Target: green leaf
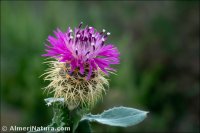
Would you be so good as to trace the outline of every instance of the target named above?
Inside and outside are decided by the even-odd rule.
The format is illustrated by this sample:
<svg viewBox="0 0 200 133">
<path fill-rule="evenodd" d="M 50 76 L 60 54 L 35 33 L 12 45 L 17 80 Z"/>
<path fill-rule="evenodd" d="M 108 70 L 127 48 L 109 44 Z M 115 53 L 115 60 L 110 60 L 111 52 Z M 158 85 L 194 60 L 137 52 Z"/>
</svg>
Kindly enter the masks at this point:
<svg viewBox="0 0 200 133">
<path fill-rule="evenodd" d="M 62 121 L 64 120 L 63 113 L 60 106 L 58 105 L 54 105 L 53 108 L 54 115 L 52 119 L 52 122 L 49 126 L 48 124 L 48 127 L 64 127 L 65 123 Z"/>
<path fill-rule="evenodd" d="M 64 127 L 66 124 L 62 121 L 64 120 L 64 116 L 63 116 L 64 114 L 62 110 L 62 105 L 61 107 L 60 103 L 55 103 L 54 105 L 53 103 L 53 108 L 54 116 L 53 116 L 51 124 L 50 124 L 46 127 L 51 127 L 55 129 L 59 127 Z M 30 131 L 27 133 L 59 133 L 57 132 L 62 133 L 62 131 L 47 131 L 43 129 L 44 130 L 40 129 L 42 130 Z"/>
<path fill-rule="evenodd" d="M 48 98 L 44 99 L 48 106 L 52 105 L 52 103 L 57 102 L 58 102 L 64 103 L 64 98 L 55 98 L 51 97 L 53 98 Z"/>
<path fill-rule="evenodd" d="M 64 121 L 64 117 L 63 108 L 64 98 L 46 98 L 48 99 L 44 99 L 48 106 L 53 105 L 52 107 L 53 107 L 54 116 L 53 116 L 51 124 L 50 123 L 47 127 L 57 128 L 58 127 L 64 127 L 66 124 L 62 121 Z M 48 131 L 42 130 L 39 130 L 35 131 L 29 131 L 28 133 L 53 133 L 62 132 L 60 131 Z"/>
<path fill-rule="evenodd" d="M 135 125 L 143 121 L 146 117 L 148 112 L 139 110 L 137 109 L 125 107 L 115 107 L 111 109 L 105 111 L 101 114 L 96 115 L 88 114 L 82 117 L 81 121 L 86 120 L 93 122 L 93 121 L 108 125 L 113 126 L 126 127 L 130 126 Z"/>
</svg>

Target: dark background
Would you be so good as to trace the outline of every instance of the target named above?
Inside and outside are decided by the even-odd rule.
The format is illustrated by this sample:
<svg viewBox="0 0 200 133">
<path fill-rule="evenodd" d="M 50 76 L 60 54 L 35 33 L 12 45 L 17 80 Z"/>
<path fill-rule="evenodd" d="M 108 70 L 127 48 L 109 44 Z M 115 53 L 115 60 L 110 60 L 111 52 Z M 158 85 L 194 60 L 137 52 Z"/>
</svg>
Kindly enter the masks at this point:
<svg viewBox="0 0 200 133">
<path fill-rule="evenodd" d="M 58 27 L 64 32 L 69 26 L 73 28 L 83 21 L 85 25 L 90 25 L 95 27 L 99 30 L 105 29 L 112 33 L 107 42 L 116 44 L 121 54 L 121 63 L 117 67 L 117 75 L 111 75 L 110 88 L 102 101 L 92 110 L 92 113 L 99 113 L 106 109 L 120 105 L 127 106 L 149 111 L 148 118 L 138 125 L 126 128 L 113 127 L 92 123 L 93 130 L 101 132 L 114 132 L 118 133 L 125 132 L 147 132 L 156 131 L 161 132 L 166 131 L 195 132 L 199 132 L 199 96 L 200 92 L 199 87 L 199 1 L 161 1 L 125 1 L 127 2 L 111 1 L 95 2 L 91 1 L 85 2 L 77 1 L 73 2 L 55 1 L 40 2 L 36 1 L 32 2 L 13 2 L 1 1 L 1 125 L 7 125 L 28 126 L 32 125 L 39 126 L 45 126 L 50 123 L 52 116 L 52 109 L 47 107 L 43 99 L 49 97 L 40 89 L 49 83 L 38 77 L 43 73 L 47 66 L 43 64 L 44 58 L 40 55 L 44 53 L 44 45 L 48 35 L 53 35 L 53 31 Z"/>
</svg>

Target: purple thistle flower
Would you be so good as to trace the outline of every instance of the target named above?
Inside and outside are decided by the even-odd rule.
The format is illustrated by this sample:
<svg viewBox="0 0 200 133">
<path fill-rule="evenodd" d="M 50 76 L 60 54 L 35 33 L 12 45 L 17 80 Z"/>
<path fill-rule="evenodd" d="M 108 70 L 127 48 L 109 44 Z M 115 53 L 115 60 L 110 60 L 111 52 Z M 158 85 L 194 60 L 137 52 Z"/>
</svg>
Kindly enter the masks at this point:
<svg viewBox="0 0 200 133">
<path fill-rule="evenodd" d="M 87 78 L 89 80 L 92 74 L 93 70 L 97 70 L 99 68 L 106 74 L 108 74 L 108 71 L 114 71 L 114 69 L 109 65 L 115 64 L 119 64 L 119 54 L 118 50 L 114 45 L 110 44 L 105 44 L 105 42 L 110 34 L 108 31 L 106 34 L 104 28 L 102 32 L 97 32 L 95 28 L 86 26 L 86 27 L 82 29 L 81 27 L 82 25 L 82 21 L 77 29 L 75 27 L 74 31 L 69 27 L 67 31 L 68 32 L 63 32 L 58 29 L 54 33 L 56 37 L 48 36 L 48 42 L 52 45 L 46 45 L 47 49 L 44 51 L 48 52 L 42 56 L 45 56 L 54 58 L 62 62 L 64 62 L 69 64 L 71 68 L 70 73 L 72 73 L 77 67 L 81 74 L 84 74 L 85 68 L 86 67 L 90 68 L 88 73 Z"/>
</svg>

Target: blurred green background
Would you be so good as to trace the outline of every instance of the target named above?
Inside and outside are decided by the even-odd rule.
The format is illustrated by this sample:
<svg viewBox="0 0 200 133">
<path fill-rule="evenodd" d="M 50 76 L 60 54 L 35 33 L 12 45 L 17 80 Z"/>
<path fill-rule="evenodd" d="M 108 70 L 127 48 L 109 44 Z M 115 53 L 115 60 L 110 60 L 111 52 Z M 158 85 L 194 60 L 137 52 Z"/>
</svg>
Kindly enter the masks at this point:
<svg viewBox="0 0 200 133">
<path fill-rule="evenodd" d="M 199 101 L 199 1 L 187 2 L 165 1 L 161 2 L 151 1 L 146 1 L 142 2 L 136 1 L 128 1 L 124 2 L 114 1 L 92 2 L 70 1 L 66 2 L 62 1 L 58 2 L 54 1 L 14 2 L 1 1 L 1 125 L 33 126 L 45 126 L 50 123 L 52 116 L 52 109 L 47 107 L 43 99 L 49 97 L 40 89 L 49 83 L 38 77 L 43 73 L 47 66 L 43 64 L 44 58 L 40 55 L 44 53 L 44 45 L 48 35 L 53 35 L 53 32 L 57 27 L 64 31 L 69 27 L 75 27 L 82 21 L 87 25 L 93 26 L 100 30 L 105 29 L 112 33 L 107 42 L 116 44 L 121 54 L 121 63 L 117 67 L 117 75 L 111 75 L 110 88 L 104 98 L 92 111 L 92 113 L 99 113 L 108 108 L 121 105 L 128 106 L 149 111 L 148 118 L 143 122 L 135 126 L 125 128 L 113 127 L 92 123 L 93 130 L 97 132 L 114 132 L 118 133 L 125 132 L 151 132 L 155 131 L 160 132 L 168 131 L 193 132 L 199 132 L 199 114 L 200 114 Z"/>
</svg>

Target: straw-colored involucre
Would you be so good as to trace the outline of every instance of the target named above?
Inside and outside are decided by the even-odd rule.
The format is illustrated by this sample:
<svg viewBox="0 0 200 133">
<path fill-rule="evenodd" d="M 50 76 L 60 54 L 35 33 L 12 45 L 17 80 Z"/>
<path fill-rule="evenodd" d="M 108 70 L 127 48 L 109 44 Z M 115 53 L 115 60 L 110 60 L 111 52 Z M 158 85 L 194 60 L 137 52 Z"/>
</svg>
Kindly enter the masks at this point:
<svg viewBox="0 0 200 133">
<path fill-rule="evenodd" d="M 93 107 L 98 100 L 102 98 L 102 95 L 105 91 L 105 85 L 108 86 L 109 84 L 107 80 L 104 76 L 105 76 L 103 72 L 99 69 L 95 70 L 92 74 L 90 79 L 88 81 L 87 79 L 88 67 L 86 64 L 84 74 L 81 74 L 78 69 L 79 68 L 75 69 L 70 75 L 70 67 L 66 64 L 68 63 L 64 63 L 57 61 L 47 61 L 49 62 L 45 62 L 49 65 L 49 67 L 44 74 L 47 76 L 43 79 L 46 80 L 50 80 L 50 84 L 44 89 L 50 93 L 54 93 L 54 97 L 57 98 L 64 98 L 65 100 L 65 105 L 71 110 L 79 106 L 80 107 Z"/>
</svg>

